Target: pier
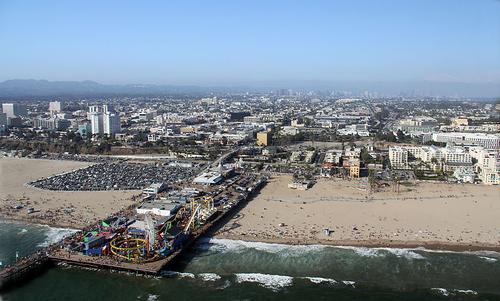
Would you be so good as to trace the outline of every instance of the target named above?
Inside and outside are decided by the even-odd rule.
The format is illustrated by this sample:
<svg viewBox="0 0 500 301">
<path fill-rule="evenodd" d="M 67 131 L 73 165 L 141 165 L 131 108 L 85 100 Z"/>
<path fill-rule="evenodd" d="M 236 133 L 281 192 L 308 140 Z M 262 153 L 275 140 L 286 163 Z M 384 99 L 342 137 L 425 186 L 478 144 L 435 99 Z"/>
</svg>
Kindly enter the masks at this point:
<svg viewBox="0 0 500 301">
<path fill-rule="evenodd" d="M 15 264 L 8 266 L 0 271 L 0 290 L 16 282 L 33 275 L 37 272 L 44 269 L 50 264 L 50 260 L 47 254 L 47 250 L 43 249 L 45 250 L 40 250 L 35 253 L 28 256 L 17 261 Z"/>
<path fill-rule="evenodd" d="M 77 266 L 124 271 L 132 273 L 151 275 L 161 275 L 161 271 L 169 266 L 199 238 L 208 233 L 232 216 L 237 211 L 267 182 L 265 177 L 255 177 L 256 181 L 249 186 L 247 192 L 239 195 L 240 197 L 231 200 L 231 205 L 221 206 L 202 224 L 191 232 L 186 240 L 168 256 L 154 260 L 143 262 L 124 261 L 110 255 L 104 255 L 92 256 L 63 247 L 62 241 L 40 250 L 33 254 L 16 262 L 0 271 L 0 291 L 20 282 L 22 278 L 27 278 L 36 275 L 36 271 L 40 271 L 54 264 L 62 263 Z M 223 191 L 228 191 L 235 182 L 234 181 L 224 187 Z M 78 232 L 66 239 L 74 239 L 83 232 Z M 219 196 L 222 192 L 215 194 Z M 197 212 L 192 212 L 193 216 Z"/>
</svg>

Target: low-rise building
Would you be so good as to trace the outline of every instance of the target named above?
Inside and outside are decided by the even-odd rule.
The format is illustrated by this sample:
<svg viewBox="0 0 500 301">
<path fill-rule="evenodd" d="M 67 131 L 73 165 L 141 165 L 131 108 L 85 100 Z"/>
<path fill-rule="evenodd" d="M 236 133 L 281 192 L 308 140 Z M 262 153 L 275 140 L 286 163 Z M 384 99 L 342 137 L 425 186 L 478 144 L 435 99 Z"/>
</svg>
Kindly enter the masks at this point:
<svg viewBox="0 0 500 301">
<path fill-rule="evenodd" d="M 65 130 L 71 126 L 71 122 L 68 120 L 64 119 L 60 119 L 56 117 L 45 118 L 41 117 L 38 117 L 33 119 L 33 127 L 36 128 L 52 130 Z"/>
<path fill-rule="evenodd" d="M 469 133 L 457 133 L 453 132 L 451 133 L 432 133 L 432 140 L 436 142 L 448 143 L 452 143 L 458 145 L 477 146 L 481 146 L 487 149 L 500 149 L 500 134 Z"/>
<path fill-rule="evenodd" d="M 153 214 L 161 216 L 170 216 L 174 214 L 180 208 L 180 204 L 175 203 L 167 201 L 157 200 L 153 200 L 151 201 L 147 201 L 138 207 L 137 206 L 136 212 L 139 214 Z"/>
<path fill-rule="evenodd" d="M 148 187 L 143 189 L 143 194 L 148 195 L 155 195 L 166 190 L 167 189 L 167 185 L 163 183 L 153 183 Z"/>
<path fill-rule="evenodd" d="M 207 172 L 203 173 L 196 177 L 193 181 L 193 183 L 197 184 L 206 185 L 214 185 L 219 183 L 222 182 L 223 178 L 222 174 L 218 172 L 212 171 L 211 172 Z"/>
</svg>

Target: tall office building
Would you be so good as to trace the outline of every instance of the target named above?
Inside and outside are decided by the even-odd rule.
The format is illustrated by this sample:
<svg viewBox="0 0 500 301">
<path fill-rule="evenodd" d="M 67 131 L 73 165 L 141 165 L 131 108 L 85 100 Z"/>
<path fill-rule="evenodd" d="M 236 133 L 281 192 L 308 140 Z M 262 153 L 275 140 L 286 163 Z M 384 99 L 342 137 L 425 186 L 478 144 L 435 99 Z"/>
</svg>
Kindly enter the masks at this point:
<svg viewBox="0 0 500 301">
<path fill-rule="evenodd" d="M 91 105 L 93 106 L 89 106 L 89 113 L 97 113 L 102 112 L 102 108 L 100 106 L 96 105 Z"/>
<path fill-rule="evenodd" d="M 89 106 L 89 111 L 88 116 L 91 122 L 91 128 L 92 134 L 106 134 L 111 136 L 117 133 L 121 132 L 121 127 L 120 118 L 118 114 L 114 112 L 110 105 L 103 105 L 102 107 L 96 106 Z"/>
<path fill-rule="evenodd" d="M 102 106 L 102 109 L 103 113 L 113 113 L 114 111 L 114 109 L 112 105 L 106 104 Z"/>
<path fill-rule="evenodd" d="M 51 114 L 52 115 L 59 113 L 62 111 L 63 103 L 59 101 L 52 101 L 50 102 L 49 103 L 49 111 Z"/>
<path fill-rule="evenodd" d="M 2 106 L 3 113 L 7 114 L 7 118 L 12 118 L 20 116 L 27 116 L 27 112 L 26 105 L 14 103 L 3 103 Z"/>
<path fill-rule="evenodd" d="M 103 130 L 104 134 L 106 134 L 110 136 L 115 134 L 121 132 L 121 126 L 120 117 L 117 113 L 107 112 L 103 114 Z"/>
<path fill-rule="evenodd" d="M 8 121 L 7 118 L 6 114 L 2 112 L 0 112 L 0 126 L 7 126 Z"/>
<path fill-rule="evenodd" d="M 103 114 L 100 112 L 94 112 L 96 113 L 91 113 L 89 116 L 89 118 L 91 122 L 91 130 L 92 134 L 96 135 L 98 134 L 102 134 L 104 133 L 103 118 Z"/>
</svg>

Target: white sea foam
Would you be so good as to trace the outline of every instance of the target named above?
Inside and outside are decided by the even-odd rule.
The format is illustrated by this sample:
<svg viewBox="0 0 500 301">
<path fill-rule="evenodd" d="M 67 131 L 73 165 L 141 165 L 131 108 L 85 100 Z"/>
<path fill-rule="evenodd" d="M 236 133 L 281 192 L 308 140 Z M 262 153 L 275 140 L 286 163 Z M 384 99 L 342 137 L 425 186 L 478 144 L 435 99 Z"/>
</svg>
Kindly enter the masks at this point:
<svg viewBox="0 0 500 301">
<path fill-rule="evenodd" d="M 484 256 L 480 256 L 478 257 L 489 262 L 495 262 L 499 260 L 497 258 L 493 258 Z"/>
<path fill-rule="evenodd" d="M 62 228 L 57 228 L 49 227 L 47 231 L 45 233 L 46 239 L 41 243 L 37 245 L 40 247 L 45 247 L 57 242 L 70 235 L 76 232 L 78 230 Z"/>
<path fill-rule="evenodd" d="M 349 281 L 345 280 L 341 282 L 345 285 L 348 285 L 354 287 L 355 287 L 355 281 Z"/>
<path fill-rule="evenodd" d="M 435 291 L 444 296 L 449 296 L 449 294 L 450 294 L 448 290 L 444 288 L 431 288 L 431 290 Z"/>
<path fill-rule="evenodd" d="M 467 289 L 468 290 L 459 289 L 455 289 L 454 292 L 462 294 L 476 295 L 479 294 L 475 291 Z"/>
<path fill-rule="evenodd" d="M 201 241 L 199 247 L 214 251 L 223 252 L 238 252 L 247 249 L 252 249 L 269 253 L 281 254 L 289 256 L 299 256 L 307 252 L 320 251 L 327 247 L 326 246 L 320 245 L 292 245 L 273 243 L 256 242 L 237 240 L 223 239 L 211 238 Z"/>
<path fill-rule="evenodd" d="M 454 289 L 436 288 L 431 288 L 431 290 L 435 291 L 443 295 L 443 296 L 447 296 L 460 294 L 473 295 L 477 295 L 478 293 L 476 291 L 468 289 Z"/>
<path fill-rule="evenodd" d="M 178 272 L 174 271 L 162 271 L 161 274 L 161 276 L 165 277 L 174 278 L 189 278 L 194 279 L 195 277 L 195 275 L 191 273 Z"/>
<path fill-rule="evenodd" d="M 402 257 L 410 259 L 425 259 L 425 257 L 418 253 L 417 253 L 412 249 L 392 248 L 377 248 L 377 250 L 384 250 L 393 254 L 397 256 L 398 257 Z"/>
<path fill-rule="evenodd" d="M 28 230 L 24 228 L 22 229 L 21 230 L 18 234 L 20 234 L 20 235 L 28 232 Z"/>
<path fill-rule="evenodd" d="M 395 248 L 371 248 L 365 247 L 343 246 L 335 246 L 335 248 L 348 249 L 353 251 L 357 254 L 364 257 L 379 257 L 387 255 L 380 251 L 385 251 L 394 255 L 398 257 L 403 257 L 409 259 L 425 259 L 425 257 L 420 254 L 415 252 L 415 249 Z"/>
<path fill-rule="evenodd" d="M 196 275 L 204 281 L 216 281 L 221 279 L 221 276 L 218 275 L 214 273 L 199 273 L 201 274 Z"/>
<path fill-rule="evenodd" d="M 434 250 L 426 249 L 421 247 L 415 248 L 373 248 L 367 247 L 345 246 L 313 245 L 293 245 L 236 240 L 212 238 L 204 238 L 196 247 L 203 249 L 220 252 L 240 252 L 246 249 L 252 249 L 269 253 L 279 254 L 285 256 L 302 256 L 304 253 L 311 252 L 321 251 L 327 248 L 347 249 L 353 251 L 360 256 L 369 257 L 379 257 L 386 256 L 386 252 L 390 253 L 396 256 L 411 259 L 426 259 L 425 254 L 421 253 L 442 253 L 475 255 L 491 262 L 497 261 L 500 257 L 500 253 L 492 251 L 460 251 Z"/>
<path fill-rule="evenodd" d="M 346 249 L 354 251 L 357 254 L 364 257 L 376 257 L 383 256 L 383 254 L 379 253 L 377 249 L 373 248 L 362 247 L 344 246 L 335 246 L 334 248 L 342 249 Z"/>
<path fill-rule="evenodd" d="M 194 279 L 195 277 L 195 275 L 191 273 L 184 273 L 180 272 L 179 274 L 178 272 L 178 277 L 181 278 L 190 278 Z"/>
<path fill-rule="evenodd" d="M 154 301 L 158 300 L 159 296 L 159 295 L 148 294 L 148 296 L 147 301 Z"/>
<path fill-rule="evenodd" d="M 337 283 L 337 281 L 333 279 L 329 278 L 313 277 L 304 277 L 302 278 L 307 279 L 313 283 L 317 284 L 324 283 L 333 284 Z"/>
<path fill-rule="evenodd" d="M 381 250 L 386 251 L 399 257 L 404 257 L 410 259 L 425 259 L 425 257 L 415 251 L 415 249 L 393 248 L 371 248 L 365 247 L 343 246 L 311 245 L 291 245 L 274 243 L 254 242 L 237 240 L 210 238 L 203 241 L 201 247 L 210 250 L 222 252 L 237 252 L 249 248 L 270 253 L 274 253 L 299 256 L 307 252 L 320 251 L 324 250 L 326 248 L 336 248 L 353 250 L 358 255 L 366 257 L 380 257 L 386 255 Z"/>
<path fill-rule="evenodd" d="M 500 253 L 495 251 L 484 250 L 480 251 L 461 251 L 441 250 L 435 250 L 427 249 L 420 247 L 412 250 L 416 250 L 428 253 L 436 253 L 453 254 L 457 254 L 474 255 L 479 257 L 484 256 L 498 258 L 500 258 Z"/>
<path fill-rule="evenodd" d="M 236 273 L 236 282 L 240 283 L 247 282 L 257 283 L 262 286 L 270 289 L 276 291 L 283 288 L 291 285 L 293 281 L 293 277 L 280 275 L 273 275 L 257 273 Z"/>
</svg>

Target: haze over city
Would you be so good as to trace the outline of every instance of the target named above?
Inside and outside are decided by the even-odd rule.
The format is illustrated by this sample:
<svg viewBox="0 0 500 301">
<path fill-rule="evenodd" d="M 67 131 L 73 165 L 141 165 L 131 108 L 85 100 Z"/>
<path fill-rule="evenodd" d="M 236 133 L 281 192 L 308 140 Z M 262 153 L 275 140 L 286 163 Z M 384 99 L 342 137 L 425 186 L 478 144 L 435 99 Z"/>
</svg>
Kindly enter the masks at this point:
<svg viewBox="0 0 500 301">
<path fill-rule="evenodd" d="M 498 14 L 500 3 L 496 1 L 364 1 L 263 1 L 241 2 L 228 1 L 150 2 L 146 5 L 138 2 L 108 1 L 88 1 L 80 3 L 53 1 L 1 2 L 0 7 L 0 44 L 2 48 L 0 80 L 23 79 L 42 79 L 54 81 L 96 81 L 103 84 L 141 84 L 257 87 L 327 89 L 374 89 L 395 94 L 413 89 L 453 96 L 452 89 L 458 87 L 459 96 L 495 97 L 499 94 L 497 86 L 500 82 L 500 30 Z"/>
</svg>

